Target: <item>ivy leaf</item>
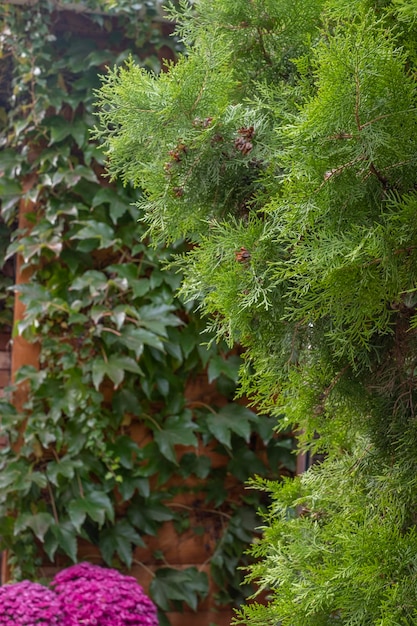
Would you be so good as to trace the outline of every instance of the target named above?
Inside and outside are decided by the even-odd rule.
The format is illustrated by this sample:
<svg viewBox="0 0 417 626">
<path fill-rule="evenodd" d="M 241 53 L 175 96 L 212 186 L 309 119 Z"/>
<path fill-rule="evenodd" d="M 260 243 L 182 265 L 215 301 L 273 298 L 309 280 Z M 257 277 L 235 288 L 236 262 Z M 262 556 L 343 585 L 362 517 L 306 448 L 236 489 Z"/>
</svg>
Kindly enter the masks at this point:
<svg viewBox="0 0 417 626">
<path fill-rule="evenodd" d="M 172 312 L 174 308 L 170 305 L 162 305 L 158 306 L 150 305 L 145 305 L 139 309 L 139 314 L 141 323 L 153 332 L 165 337 L 167 336 L 166 326 L 178 326 L 184 323 Z"/>
<path fill-rule="evenodd" d="M 125 321 L 126 317 L 126 311 L 125 311 L 123 306 L 119 306 L 121 307 L 116 307 L 112 312 L 111 316 L 111 320 L 115 323 L 117 330 L 121 329 Z"/>
<path fill-rule="evenodd" d="M 69 288 L 71 290 L 80 291 L 86 288 L 89 288 L 90 293 L 92 296 L 96 296 L 105 289 L 107 288 L 108 282 L 106 275 L 102 272 L 95 270 L 87 270 L 83 275 L 76 278 L 73 282 Z"/>
<path fill-rule="evenodd" d="M 161 453 L 169 460 L 173 463 L 177 464 L 175 449 L 175 445 L 197 446 L 197 439 L 194 432 L 197 428 L 196 424 L 192 422 L 191 413 L 187 411 L 182 414 L 177 416 L 170 416 L 165 422 L 161 430 L 156 430 L 154 434 L 154 439 Z"/>
<path fill-rule="evenodd" d="M 206 502 L 213 502 L 214 507 L 218 507 L 226 501 L 229 495 L 227 489 L 225 488 L 224 477 L 222 476 L 214 476 L 211 480 L 206 483 L 205 489 L 206 499 L 205 497 Z"/>
<path fill-rule="evenodd" d="M 251 450 L 246 446 L 242 446 L 237 450 L 233 449 L 233 458 L 229 461 L 228 466 L 229 471 L 240 481 L 243 483 L 247 481 L 250 477 L 255 475 L 262 476 L 266 474 L 266 467 L 259 457 Z"/>
<path fill-rule="evenodd" d="M 212 467 L 211 459 L 207 456 L 203 455 L 197 455 L 191 452 L 183 455 L 180 462 L 181 467 L 180 471 L 182 476 L 187 477 L 193 474 L 199 478 L 206 479 L 209 474 Z"/>
<path fill-rule="evenodd" d="M 45 120 L 50 132 L 50 140 L 48 145 L 50 146 L 55 143 L 58 143 L 64 139 L 71 134 L 71 124 L 61 116 L 51 116 Z"/>
<path fill-rule="evenodd" d="M 252 428 L 251 423 L 257 421 L 257 415 L 245 407 L 238 404 L 231 403 L 222 407 L 216 415 L 212 414 L 207 416 L 207 425 L 209 430 L 215 438 L 228 448 L 231 448 L 231 435 L 234 433 L 244 438 L 247 443 L 249 440 Z"/>
<path fill-rule="evenodd" d="M 88 68 L 95 67 L 99 67 L 109 62 L 109 50 L 94 50 L 88 54 L 84 61 L 85 65 L 83 66 Z M 84 68 L 80 68 L 81 71 Z"/>
<path fill-rule="evenodd" d="M 75 185 L 82 179 L 93 183 L 97 183 L 97 178 L 93 170 L 83 165 L 76 165 L 73 169 L 69 169 L 65 171 L 65 177 L 64 175 L 65 182 L 69 185 Z"/>
<path fill-rule="evenodd" d="M 137 460 L 142 458 L 142 450 L 134 440 L 126 435 L 120 435 L 115 442 L 108 445 L 108 450 L 111 451 L 113 457 L 118 459 L 121 465 L 125 468 L 130 470 L 133 469 L 134 464 Z"/>
<path fill-rule="evenodd" d="M 178 570 L 170 568 L 158 568 L 150 586 L 150 592 L 154 601 L 162 610 L 167 611 L 171 609 L 170 605 L 171 601 L 178 602 L 184 602 L 196 612 L 199 598 L 203 599 L 207 596 L 209 588 L 208 579 L 206 573 L 198 571 L 196 567 L 190 567 L 183 570 Z"/>
<path fill-rule="evenodd" d="M 78 548 L 77 539 L 74 526 L 71 522 L 67 521 L 66 522 L 62 522 L 58 525 L 53 527 L 53 531 L 57 538 L 60 547 L 70 558 L 73 562 L 77 562 L 77 556 Z"/>
<path fill-rule="evenodd" d="M 113 228 L 106 223 L 93 220 L 82 222 L 76 222 L 84 226 L 69 238 L 73 240 L 99 239 L 99 242 L 97 249 L 109 248 L 116 244 L 115 234 Z"/>
<path fill-rule="evenodd" d="M 101 526 L 105 523 L 106 516 L 109 520 L 114 518 L 114 511 L 110 500 L 106 494 L 97 490 L 89 493 L 84 496 L 71 501 L 68 507 L 68 511 L 71 521 L 74 525 L 78 533 L 79 533 L 87 515 Z"/>
<path fill-rule="evenodd" d="M 124 502 L 129 501 L 137 489 L 139 494 L 145 497 L 149 496 L 150 490 L 149 479 L 142 477 L 128 476 L 124 476 L 122 482 L 118 485 L 118 489 L 122 497 Z"/>
<path fill-rule="evenodd" d="M 52 532 L 48 532 L 46 536 L 43 544 L 43 548 L 48 557 L 50 561 L 53 561 L 55 554 L 59 544 L 58 540 Z"/>
<path fill-rule="evenodd" d="M 70 133 L 79 148 L 81 148 L 85 142 L 88 130 L 88 127 L 85 121 L 81 119 L 76 119 L 70 126 Z"/>
<path fill-rule="evenodd" d="M 110 187 L 105 187 L 100 189 L 94 197 L 93 199 L 92 206 L 94 208 L 102 204 L 109 204 L 109 212 L 112 221 L 115 225 L 118 221 L 124 214 L 127 210 L 129 205 L 126 201 L 121 200 L 118 194 L 115 190 Z"/>
<path fill-rule="evenodd" d="M 142 298 L 145 294 L 149 292 L 150 288 L 150 281 L 146 277 L 141 279 L 135 280 L 130 282 L 130 287 L 132 288 L 133 294 L 135 298 Z"/>
<path fill-rule="evenodd" d="M 124 519 L 119 521 L 112 527 L 104 529 L 100 535 L 99 546 L 104 559 L 107 564 L 111 565 L 113 556 L 116 551 L 120 558 L 129 568 L 132 563 L 132 545 L 138 545 L 144 547 L 145 545 L 141 537 L 127 520 Z"/>
<path fill-rule="evenodd" d="M 155 493 L 151 493 L 148 497 L 135 496 L 132 500 L 127 513 L 128 519 L 134 527 L 139 529 L 144 534 L 155 535 L 161 523 L 172 520 L 174 516 L 173 512 L 168 507 L 164 505 L 159 494 Z"/>
<path fill-rule="evenodd" d="M 69 457 L 64 457 L 58 461 L 52 461 L 48 464 L 47 468 L 47 472 L 48 480 L 52 483 L 57 486 L 58 484 L 58 477 L 61 476 L 68 479 L 72 479 L 74 475 L 76 469 L 82 466 L 82 462 L 79 460 L 73 459 Z"/>
<path fill-rule="evenodd" d="M 0 474 L 0 490 L 5 491 L 12 485 L 15 489 L 16 480 L 20 477 L 20 473 L 17 469 L 13 469 L 9 466 L 2 470 Z"/>
<path fill-rule="evenodd" d="M 211 357 L 208 366 L 208 377 L 210 384 L 222 374 L 231 380 L 236 383 L 238 382 L 239 372 L 241 361 L 240 357 L 233 355 L 226 359 L 220 355 L 215 355 Z"/>
<path fill-rule="evenodd" d="M 8 178 L 0 178 L 0 186 L 1 208 L 1 214 L 4 220 L 7 222 L 11 216 L 13 209 L 21 199 L 22 189 L 20 183 L 16 180 Z"/>
<path fill-rule="evenodd" d="M 55 521 L 51 514 L 46 512 L 42 512 L 34 514 L 24 514 L 17 518 L 13 534 L 18 535 L 23 529 L 30 528 L 38 539 L 43 542 L 46 533 L 51 525 L 55 524 Z"/>
<path fill-rule="evenodd" d="M 95 359 L 92 364 L 92 378 L 95 389 L 98 390 L 104 378 L 107 374 L 108 368 L 108 364 L 106 361 L 99 359 Z M 120 382 L 124 379 L 122 375 Z"/>
<path fill-rule="evenodd" d="M 106 375 L 107 375 L 114 384 L 116 390 L 124 379 L 125 371 L 127 371 L 144 376 L 143 371 L 135 360 L 127 356 L 123 356 L 111 355 L 107 361 L 96 358 L 92 364 L 92 377 L 94 385 L 97 391 L 101 383 Z"/>
<path fill-rule="evenodd" d="M 162 352 L 164 352 L 164 345 L 161 339 L 154 333 L 146 329 L 130 326 L 124 328 L 122 332 L 121 341 L 124 345 L 134 351 L 138 359 L 143 351 L 144 345 L 148 345 L 153 347 Z"/>
<path fill-rule="evenodd" d="M 77 559 L 77 553 L 78 547 L 77 542 L 76 531 L 72 523 L 68 521 L 61 521 L 57 526 L 56 524 L 51 527 L 45 538 L 43 547 L 49 558 L 52 562 L 58 546 L 75 563 Z"/>
</svg>

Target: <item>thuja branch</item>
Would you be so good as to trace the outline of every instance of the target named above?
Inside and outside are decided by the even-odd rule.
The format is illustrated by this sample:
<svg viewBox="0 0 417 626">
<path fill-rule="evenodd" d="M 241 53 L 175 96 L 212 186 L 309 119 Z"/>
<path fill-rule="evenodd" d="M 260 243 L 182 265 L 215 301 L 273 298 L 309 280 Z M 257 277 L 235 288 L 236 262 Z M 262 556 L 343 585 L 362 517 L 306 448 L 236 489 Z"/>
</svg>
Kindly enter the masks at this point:
<svg viewBox="0 0 417 626">
<path fill-rule="evenodd" d="M 417 249 L 417 245 L 412 245 L 414 246 L 409 246 L 405 248 L 395 249 L 397 250 L 392 251 L 392 254 L 396 256 L 403 254 L 410 254 L 413 250 Z M 359 267 L 364 268 L 374 265 L 382 264 L 381 263 L 385 260 L 381 257 L 379 257 L 366 262 L 360 265 Z"/>
<path fill-rule="evenodd" d="M 315 408 L 315 415 L 320 415 L 324 410 L 326 401 L 327 401 L 331 393 L 342 377 L 350 368 L 350 364 L 347 364 L 333 379 L 330 384 L 326 387 L 320 395 L 319 404 Z"/>
<path fill-rule="evenodd" d="M 262 30 L 259 26 L 256 30 L 257 30 L 258 38 L 259 38 L 259 42 L 263 56 L 267 64 L 272 67 L 273 65 L 271 57 L 267 51 L 265 47 L 265 45 Z"/>
</svg>

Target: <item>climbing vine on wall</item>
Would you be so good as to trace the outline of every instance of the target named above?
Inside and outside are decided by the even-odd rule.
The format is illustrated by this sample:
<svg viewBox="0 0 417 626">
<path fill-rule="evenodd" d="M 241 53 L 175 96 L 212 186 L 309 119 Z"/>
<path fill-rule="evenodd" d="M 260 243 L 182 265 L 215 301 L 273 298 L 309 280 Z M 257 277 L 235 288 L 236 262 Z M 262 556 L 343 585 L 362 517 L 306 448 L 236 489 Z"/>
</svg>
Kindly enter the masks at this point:
<svg viewBox="0 0 417 626">
<path fill-rule="evenodd" d="M 76 561 L 82 542 L 92 544 L 107 564 L 128 568 L 138 562 L 141 548 L 169 522 L 178 534 L 210 532 L 214 543 L 209 559 L 211 575 L 219 589 L 217 604 L 238 603 L 247 592 L 237 565 L 245 563 L 244 551 L 253 536 L 257 522 L 256 511 L 262 504 L 259 493 L 242 488 L 252 475 L 275 477 L 293 470 L 292 439 L 274 436 L 274 421 L 233 401 L 240 358 L 223 344 L 210 344 L 191 302 L 185 306 L 175 295 L 182 277 L 162 264 L 183 246 L 179 241 L 171 247 L 148 247 L 135 203 L 141 191 L 107 182 L 102 152 L 91 139 L 94 93 L 106 68 L 131 55 L 145 68 L 159 72 L 162 57 L 174 58 L 178 43 L 170 36 L 171 26 L 162 19 L 159 3 L 104 5 L 65 5 L 43 0 L 31 6 L 2 4 L 0 8 L 1 127 L 0 144 L 1 245 L 5 253 L 0 323 L 11 324 L 12 298 L 10 268 L 17 254 L 23 259 L 23 267 L 30 268 L 31 281 L 18 287 L 25 310 L 24 318 L 15 323 L 14 332 L 40 344 L 39 368 L 22 367 L 15 380 L 30 389 L 24 409 L 17 411 L 12 402 L 2 401 L 2 429 L 11 444 L 1 452 L 0 495 L 0 546 L 7 549 L 14 578 L 37 577 L 45 557 L 54 562 Z M 159 550 L 154 554 L 157 564 L 150 591 L 161 612 L 161 623 L 167 623 L 163 613 L 186 604 L 195 610 L 199 599 L 208 595 L 208 576 L 194 567 L 177 570 Z M 207 402 L 191 393 L 202 379 L 210 396 Z M 25 209 L 27 226 L 18 229 L 18 209 Z"/>
</svg>

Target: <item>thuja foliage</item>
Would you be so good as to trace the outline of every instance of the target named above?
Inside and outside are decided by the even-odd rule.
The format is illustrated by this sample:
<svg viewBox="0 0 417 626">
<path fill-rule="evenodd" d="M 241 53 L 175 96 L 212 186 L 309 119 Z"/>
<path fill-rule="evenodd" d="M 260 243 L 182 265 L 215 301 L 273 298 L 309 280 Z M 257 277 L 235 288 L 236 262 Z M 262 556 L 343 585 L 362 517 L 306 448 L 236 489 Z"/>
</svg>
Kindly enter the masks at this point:
<svg viewBox="0 0 417 626">
<path fill-rule="evenodd" d="M 278 0 L 202 0 L 181 6 L 177 31 L 187 49 L 179 62 L 158 78 L 131 61 L 106 76 L 98 96 L 100 109 L 96 135 L 104 139 L 111 177 L 143 187 L 145 193 L 137 205 L 155 243 L 185 237 L 192 245 L 176 259 L 183 273 L 181 292 L 191 300 L 197 299 L 219 341 L 240 342 L 246 349 L 240 388 L 273 415 L 285 414 L 278 426 L 298 426 L 303 447 L 326 454 L 324 462 L 296 480 L 280 483 L 259 478 L 254 484 L 272 495 L 273 503 L 264 519 L 263 538 L 252 546 L 258 561 L 247 576 L 269 592 L 269 602 L 242 607 L 235 622 L 256 625 L 406 625 L 416 623 L 416 392 L 417 160 L 416 4 L 407 0 L 296 1 Z"/>
<path fill-rule="evenodd" d="M 18 371 L 10 402 L 1 400 L 1 427 L 11 443 L 1 451 L 0 492 L 0 548 L 6 548 L 13 578 L 37 578 L 50 560 L 58 567 L 87 556 L 119 568 L 147 569 L 140 556 L 147 553 L 155 567 L 150 592 L 160 611 L 160 624 L 168 623 L 163 612 L 188 606 L 194 609 L 209 590 L 209 576 L 193 566 L 177 568 L 161 549 L 150 555 L 146 541 L 170 523 L 175 532 L 173 541 L 200 537 L 207 550 L 204 559 L 218 588 L 217 605 L 240 602 L 250 587 L 241 587 L 242 574 L 236 567 L 247 560 L 243 553 L 254 535 L 261 496 L 242 487 L 250 475 L 276 476 L 293 465 L 291 437 L 275 438 L 272 420 L 234 401 L 240 357 L 225 344 L 206 346 L 210 336 L 202 337 L 203 326 L 191 303 L 184 304 L 176 295 L 181 275 L 160 265 L 185 245 L 178 240 L 171 246 L 149 247 L 140 218 L 144 212 L 134 204 L 141 190 L 109 182 L 104 174 L 103 155 L 88 133 L 93 124 L 93 90 L 101 85 L 98 76 L 130 54 L 135 63 L 159 72 L 161 56 L 175 58 L 180 42 L 167 36 L 173 28 L 161 19 L 158 2 L 60 5 L 43 0 L 29 6 L 1 4 L 1 88 L 1 246 L 6 258 L 1 323 L 10 326 L 13 292 L 5 290 L 12 282 L 13 260 L 17 255 L 29 280 L 16 287 L 26 310 L 22 319 L 15 321 L 14 333 L 39 346 L 39 367 L 25 366 Z M 16 401 L 25 389 L 27 398 L 23 407 Z"/>
</svg>

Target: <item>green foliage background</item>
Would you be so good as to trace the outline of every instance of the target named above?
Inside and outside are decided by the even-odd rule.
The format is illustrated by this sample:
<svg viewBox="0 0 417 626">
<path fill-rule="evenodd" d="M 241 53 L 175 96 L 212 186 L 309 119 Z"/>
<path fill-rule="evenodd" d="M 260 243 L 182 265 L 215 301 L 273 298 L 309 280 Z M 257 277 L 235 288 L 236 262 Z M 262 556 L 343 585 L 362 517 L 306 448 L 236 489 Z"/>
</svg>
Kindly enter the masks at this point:
<svg viewBox="0 0 417 626">
<path fill-rule="evenodd" d="M 216 528 L 214 552 L 210 555 L 211 575 L 218 586 L 217 605 L 239 604 L 250 590 L 237 567 L 249 559 L 243 553 L 256 531 L 261 494 L 242 486 L 253 475 L 275 476 L 293 469 L 292 438 L 274 436 L 274 420 L 233 401 L 241 358 L 224 343 L 204 345 L 210 340 L 192 302 L 185 304 L 175 295 L 182 279 L 176 270 L 161 267 L 185 246 L 176 236 L 171 246 L 149 247 L 140 218 L 144 211 L 135 205 L 141 190 L 115 182 L 110 184 L 104 173 L 104 155 L 89 135 L 93 124 L 93 90 L 100 87 L 99 75 L 129 55 L 137 65 L 158 73 L 162 56 L 174 57 L 182 44 L 168 36 L 172 28 L 160 19 L 159 3 L 136 3 L 60 5 L 43 0 L 31 6 L 0 4 L 0 64 L 2 72 L 0 179 L 1 213 L 1 246 L 3 257 L 1 324 L 11 326 L 13 259 L 17 253 L 32 272 L 31 282 L 18 287 L 26 312 L 13 331 L 40 345 L 40 369 L 24 366 L 15 379 L 30 390 L 22 413 L 4 399 L 1 403 L 1 427 L 11 444 L 1 451 L 0 492 L 0 545 L 7 549 L 14 578 L 36 577 L 45 558 L 61 563 L 76 560 L 80 539 L 95 545 L 105 563 L 126 568 L 136 564 L 135 552 L 169 520 L 180 534 L 192 530 L 197 536 Z M 175 570 L 160 551 L 153 556 L 159 565 L 149 590 L 160 610 L 161 625 L 169 623 L 165 612 L 187 605 L 195 610 L 210 588 L 207 575 L 193 567 Z M 186 401 L 186 385 L 200 375 L 217 387 L 222 407 Z M 28 216 L 30 228 L 18 229 L 18 207 L 24 200 L 35 204 Z M 193 507 L 177 507 L 173 499 L 184 492 L 193 498 Z M 142 445 L 131 438 L 136 424 L 144 426 L 146 436 Z M 229 476 L 240 489 L 228 491 L 225 486 Z M 210 449 L 224 462 L 214 467 Z"/>
<path fill-rule="evenodd" d="M 184 274 L 181 290 L 186 298 L 199 300 L 211 331 L 231 346 L 238 340 L 246 349 L 240 388 L 273 415 L 284 414 L 280 427 L 300 427 L 304 448 L 326 454 L 326 461 L 295 481 L 283 484 L 258 479 L 254 484 L 271 494 L 274 502 L 265 518 L 263 539 L 253 545 L 252 554 L 259 558 L 247 580 L 257 579 L 270 598 L 268 606 L 252 604 L 239 611 L 235 622 L 256 625 L 411 625 L 417 621 L 416 572 L 416 366 L 417 362 L 416 115 L 416 3 L 409 0 L 294 1 L 280 0 L 202 0 L 181 6 L 178 31 L 186 46 L 186 55 L 162 77 L 152 76 L 131 62 L 107 75 L 98 97 L 101 106 L 96 136 L 103 138 L 112 177 L 143 186 L 144 196 L 137 204 L 154 242 L 171 241 L 184 236 L 193 244 L 176 258 Z"/>
</svg>

